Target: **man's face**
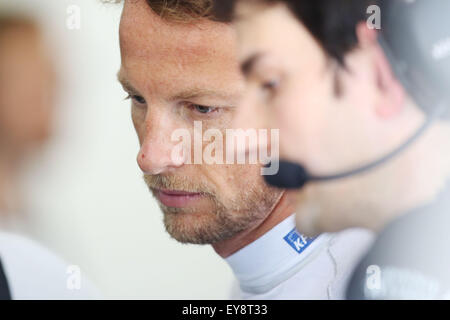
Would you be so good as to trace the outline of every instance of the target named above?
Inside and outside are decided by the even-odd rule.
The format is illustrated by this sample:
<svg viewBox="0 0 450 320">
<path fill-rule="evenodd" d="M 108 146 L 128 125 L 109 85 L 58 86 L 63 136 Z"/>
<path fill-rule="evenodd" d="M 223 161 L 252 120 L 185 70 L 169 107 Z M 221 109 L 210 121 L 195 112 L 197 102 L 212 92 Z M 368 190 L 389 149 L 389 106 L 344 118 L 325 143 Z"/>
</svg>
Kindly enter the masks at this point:
<svg viewBox="0 0 450 320">
<path fill-rule="evenodd" d="M 2 32 L 0 36 L 0 143 L 10 150 L 21 152 L 44 142 L 50 134 L 54 105 L 55 82 L 53 70 L 43 42 L 38 30 L 26 26 L 18 26 Z"/>
<path fill-rule="evenodd" d="M 239 232 L 257 225 L 269 214 L 281 196 L 281 191 L 267 187 L 261 178 L 259 165 L 227 165 L 187 164 L 186 158 L 181 161 L 172 158 L 172 151 L 178 143 L 171 140 L 172 133 L 178 129 L 186 129 L 194 138 L 194 121 L 202 121 L 203 133 L 210 129 L 219 129 L 225 137 L 225 129 L 231 128 L 236 106 L 242 93 L 244 81 L 238 70 L 234 34 L 232 27 L 209 21 L 197 21 L 190 23 L 176 23 L 163 20 L 150 9 L 144 0 L 125 2 L 120 28 L 120 37 L 122 64 L 119 77 L 132 100 L 132 118 L 141 146 L 137 161 L 144 174 L 145 181 L 162 208 L 166 229 L 176 239 L 182 242 L 199 243 L 214 243 L 231 237 Z"/>
<path fill-rule="evenodd" d="M 302 164 L 313 174 L 326 175 L 346 171 L 370 162 L 401 141 L 398 136 L 390 136 L 394 122 L 385 120 L 377 107 L 380 103 L 376 84 L 377 75 L 373 67 L 371 51 L 357 50 L 346 57 L 347 71 L 327 57 L 323 49 L 308 31 L 284 5 L 264 5 L 255 1 L 238 1 L 236 27 L 239 39 L 239 58 L 242 70 L 246 78 L 247 88 L 235 125 L 239 127 L 266 127 L 280 129 L 280 158 Z M 365 174 L 354 178 L 324 183 L 309 183 L 302 191 L 288 193 L 296 203 L 298 228 L 309 235 L 325 231 L 336 231 L 347 227 L 371 225 L 378 211 L 380 195 L 389 193 L 390 189 L 377 175 Z"/>
</svg>

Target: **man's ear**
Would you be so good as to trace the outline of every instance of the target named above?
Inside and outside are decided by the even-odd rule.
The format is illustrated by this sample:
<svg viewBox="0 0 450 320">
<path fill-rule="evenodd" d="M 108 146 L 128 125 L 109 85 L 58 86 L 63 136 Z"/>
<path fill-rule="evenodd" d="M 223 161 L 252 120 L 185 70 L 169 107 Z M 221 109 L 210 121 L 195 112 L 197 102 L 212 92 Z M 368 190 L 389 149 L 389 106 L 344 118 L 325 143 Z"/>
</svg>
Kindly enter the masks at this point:
<svg viewBox="0 0 450 320">
<path fill-rule="evenodd" d="M 382 48 L 377 40 L 378 35 L 376 30 L 372 30 L 367 27 L 366 23 L 362 22 L 357 25 L 357 36 L 360 47 L 370 50 L 371 56 L 371 60 L 373 64 L 375 78 L 374 82 L 376 86 L 377 94 L 376 108 L 375 110 L 378 116 L 384 118 L 389 118 L 398 114 L 403 108 L 405 101 L 405 90 L 399 81 L 395 76 L 388 60 Z"/>
</svg>

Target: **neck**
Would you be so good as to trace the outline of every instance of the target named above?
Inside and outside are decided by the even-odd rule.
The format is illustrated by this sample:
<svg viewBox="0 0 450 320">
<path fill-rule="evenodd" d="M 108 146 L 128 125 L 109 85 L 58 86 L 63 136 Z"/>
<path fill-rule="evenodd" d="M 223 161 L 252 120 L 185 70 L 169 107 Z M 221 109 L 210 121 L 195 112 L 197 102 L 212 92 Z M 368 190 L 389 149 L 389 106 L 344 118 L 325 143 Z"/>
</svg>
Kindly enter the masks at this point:
<svg viewBox="0 0 450 320">
<path fill-rule="evenodd" d="M 447 124 L 437 123 L 424 136 L 417 144 L 414 148 L 406 152 L 404 156 L 400 158 L 392 169 L 399 173 L 394 176 L 396 195 L 391 195 L 389 199 L 385 199 L 388 206 L 385 216 L 381 218 L 379 225 L 374 229 L 378 229 L 394 218 L 400 217 L 399 216 L 416 208 L 432 203 L 436 198 L 450 182 L 450 128 Z"/>
<path fill-rule="evenodd" d="M 284 192 L 275 206 L 263 221 L 239 233 L 234 237 L 212 245 L 214 249 L 222 258 L 226 258 L 258 239 L 289 216 L 293 214 L 294 208 L 288 200 Z"/>
</svg>

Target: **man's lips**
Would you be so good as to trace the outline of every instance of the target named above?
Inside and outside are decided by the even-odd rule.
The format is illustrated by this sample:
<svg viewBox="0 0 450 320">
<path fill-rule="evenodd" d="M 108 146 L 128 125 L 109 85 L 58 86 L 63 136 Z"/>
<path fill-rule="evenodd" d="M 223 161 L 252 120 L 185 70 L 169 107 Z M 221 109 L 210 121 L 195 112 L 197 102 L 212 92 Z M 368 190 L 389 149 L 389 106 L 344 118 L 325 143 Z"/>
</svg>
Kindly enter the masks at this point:
<svg viewBox="0 0 450 320">
<path fill-rule="evenodd" d="M 155 190 L 156 196 L 160 202 L 164 205 L 168 207 L 182 208 L 187 206 L 204 197 L 204 194 L 200 193 L 194 193 L 182 191 L 168 190 Z"/>
</svg>

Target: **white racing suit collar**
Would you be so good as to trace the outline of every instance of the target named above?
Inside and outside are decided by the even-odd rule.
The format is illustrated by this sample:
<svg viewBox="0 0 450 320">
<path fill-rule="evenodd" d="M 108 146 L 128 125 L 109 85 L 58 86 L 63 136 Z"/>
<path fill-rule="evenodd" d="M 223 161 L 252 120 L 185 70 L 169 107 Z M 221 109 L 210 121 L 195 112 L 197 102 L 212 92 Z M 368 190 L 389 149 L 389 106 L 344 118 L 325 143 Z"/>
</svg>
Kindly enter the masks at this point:
<svg viewBox="0 0 450 320">
<path fill-rule="evenodd" d="M 298 232 L 295 226 L 295 213 L 284 220 L 258 239 L 225 259 L 232 269 L 239 282 L 241 289 L 246 292 L 258 294 L 267 292 L 269 291 L 298 272 L 316 256 L 326 244 L 327 240 L 330 236 L 327 234 L 323 234 L 315 238 L 309 238 L 304 236 Z"/>
</svg>

